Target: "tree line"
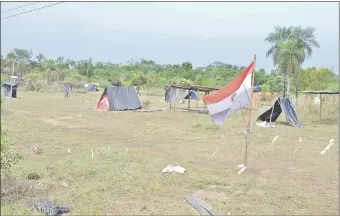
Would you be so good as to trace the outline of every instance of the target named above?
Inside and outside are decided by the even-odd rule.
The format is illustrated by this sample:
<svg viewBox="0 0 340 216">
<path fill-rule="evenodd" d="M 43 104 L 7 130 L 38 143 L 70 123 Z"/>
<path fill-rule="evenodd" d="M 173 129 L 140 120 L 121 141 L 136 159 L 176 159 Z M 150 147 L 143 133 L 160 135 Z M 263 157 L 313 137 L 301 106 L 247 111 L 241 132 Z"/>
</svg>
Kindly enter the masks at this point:
<svg viewBox="0 0 340 216">
<path fill-rule="evenodd" d="M 1 81 L 7 80 L 12 73 L 14 67 L 14 75 L 19 76 L 29 91 L 32 90 L 38 91 L 46 87 L 57 84 L 66 84 L 81 87 L 86 83 L 91 82 L 100 83 L 101 86 L 118 85 L 143 87 L 147 90 L 153 87 L 163 87 L 170 84 L 182 84 L 180 85 L 192 84 L 213 87 L 222 87 L 228 83 L 241 73 L 245 66 L 240 66 L 218 61 L 212 63 L 205 67 L 194 68 L 190 62 L 184 62 L 181 64 L 159 64 L 151 60 L 142 59 L 139 61 L 130 60 L 123 64 L 117 64 L 110 62 L 94 62 L 91 58 L 83 60 L 77 61 L 65 58 L 61 56 L 56 59 L 50 59 L 41 54 L 34 55 L 31 51 L 17 48 L 5 55 L 1 55 Z M 313 28 L 290 27 L 275 27 L 274 32 L 269 34 L 265 41 L 269 42 L 271 46 L 267 53 L 267 57 L 272 57 L 276 69 L 268 72 L 263 69 L 258 69 L 255 74 L 255 85 L 261 87 L 262 91 L 282 93 L 286 96 L 295 91 L 296 95 L 299 90 L 338 90 L 338 78 L 329 68 L 302 68 L 304 61 L 311 56 L 314 48 L 319 47 L 319 45 L 315 40 Z"/>
</svg>

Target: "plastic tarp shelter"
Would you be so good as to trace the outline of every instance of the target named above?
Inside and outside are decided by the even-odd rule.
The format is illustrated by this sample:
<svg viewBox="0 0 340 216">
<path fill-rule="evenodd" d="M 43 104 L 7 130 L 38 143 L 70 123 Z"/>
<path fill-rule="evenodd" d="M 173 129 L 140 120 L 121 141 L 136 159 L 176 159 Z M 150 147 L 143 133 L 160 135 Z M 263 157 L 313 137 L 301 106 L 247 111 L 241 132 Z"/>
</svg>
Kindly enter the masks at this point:
<svg viewBox="0 0 340 216">
<path fill-rule="evenodd" d="M 178 88 L 172 87 L 168 88 L 166 88 L 165 95 L 165 99 L 163 100 L 167 103 L 171 103 L 170 102 L 173 104 L 175 103 L 179 104 L 184 103 L 184 97 L 183 99 L 181 91 Z"/>
<path fill-rule="evenodd" d="M 1 91 L 2 97 L 7 97 L 12 98 L 10 97 L 16 98 L 17 96 L 17 83 L 16 85 L 12 85 L 12 84 L 8 82 L 3 82 L 5 83 L 1 83 L 1 85 L 2 93 Z M 12 93 L 11 90 L 11 85 L 12 87 Z"/>
<path fill-rule="evenodd" d="M 262 114 L 257 118 L 258 121 L 273 122 L 275 122 L 278 118 L 282 112 L 283 112 L 289 125 L 296 127 L 300 127 L 304 126 L 298 119 L 295 107 L 291 100 L 288 98 L 278 98 L 275 102 L 273 106 Z"/>
<path fill-rule="evenodd" d="M 191 90 L 189 91 L 188 89 L 184 91 L 182 95 L 183 98 L 185 99 L 189 99 L 189 95 L 190 97 L 190 99 L 193 100 L 199 100 L 199 97 L 196 91 Z M 189 94 L 190 91 L 190 96 Z"/>
<path fill-rule="evenodd" d="M 95 111 L 108 111 L 129 110 L 133 110 L 142 108 L 142 104 L 136 92 L 136 88 L 134 86 L 128 87 L 115 87 L 111 86 L 113 87 L 105 87 L 104 91 L 96 107 L 95 106 Z"/>
</svg>

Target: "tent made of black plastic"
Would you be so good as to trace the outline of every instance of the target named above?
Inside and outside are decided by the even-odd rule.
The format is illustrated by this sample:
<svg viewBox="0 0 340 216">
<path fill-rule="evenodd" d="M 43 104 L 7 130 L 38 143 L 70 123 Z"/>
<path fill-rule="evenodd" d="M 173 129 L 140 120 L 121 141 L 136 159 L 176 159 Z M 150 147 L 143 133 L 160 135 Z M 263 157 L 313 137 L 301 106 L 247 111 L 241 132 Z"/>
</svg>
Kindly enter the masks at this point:
<svg viewBox="0 0 340 216">
<path fill-rule="evenodd" d="M 98 91 L 96 84 L 92 83 L 89 83 L 87 86 L 87 91 Z"/>
<path fill-rule="evenodd" d="M 196 91 L 190 90 L 185 90 L 182 95 L 183 98 L 185 99 L 189 99 L 189 95 L 190 97 L 190 99 L 193 100 L 199 100 L 199 97 Z M 190 95 L 189 93 L 190 91 Z"/>
<path fill-rule="evenodd" d="M 289 125 L 297 127 L 301 127 L 304 126 L 298 119 L 294 105 L 290 99 L 288 98 L 278 98 L 275 102 L 273 107 L 270 108 L 257 118 L 258 121 L 273 122 L 275 122 L 278 118 L 282 112 L 283 112 Z"/>
<path fill-rule="evenodd" d="M 11 97 L 16 98 L 17 96 L 17 83 L 16 85 L 12 85 L 12 84 L 8 82 L 3 82 L 5 83 L 1 83 L 2 92 L 0 93 L 2 93 L 2 97 Z M 12 88 L 12 93 L 11 91 Z"/>
<path fill-rule="evenodd" d="M 113 87 L 106 87 L 95 109 L 97 111 L 104 111 L 115 110 L 113 111 L 122 110 L 131 110 L 138 109 L 142 108 L 142 104 L 136 92 L 136 87 L 132 86 L 133 87 L 115 87 L 111 86 Z"/>
</svg>

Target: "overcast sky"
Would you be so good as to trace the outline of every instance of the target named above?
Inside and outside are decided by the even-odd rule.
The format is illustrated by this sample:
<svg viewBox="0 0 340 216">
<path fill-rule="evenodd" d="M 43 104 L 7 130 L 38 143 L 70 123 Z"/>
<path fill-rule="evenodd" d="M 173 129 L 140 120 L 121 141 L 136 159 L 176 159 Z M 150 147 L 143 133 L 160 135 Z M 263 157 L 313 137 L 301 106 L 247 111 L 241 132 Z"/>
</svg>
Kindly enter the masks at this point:
<svg viewBox="0 0 340 216">
<path fill-rule="evenodd" d="M 265 54 L 270 45 L 264 42 L 264 38 L 274 29 L 274 25 L 286 26 L 295 25 L 316 27 L 316 37 L 321 47 L 315 51 L 311 59 L 304 63 L 304 67 L 314 66 L 319 67 L 334 67 L 334 72 L 338 73 L 339 57 L 339 3 L 303 2 L 299 3 L 289 2 L 226 2 L 222 3 L 208 2 L 201 3 L 197 2 L 148 3 L 82 2 L 67 2 L 47 8 L 7 19 L 1 20 L 1 54 L 6 54 L 14 48 L 22 48 L 32 50 L 34 54 L 42 53 L 48 58 L 56 59 L 59 55 L 76 60 L 91 58 L 95 61 L 110 61 L 116 63 L 123 63 L 132 58 L 139 61 L 141 58 L 154 60 L 158 63 L 167 63 L 172 64 L 187 61 L 192 62 L 194 67 L 205 66 L 215 61 L 221 61 L 231 64 L 248 65 L 252 60 L 255 53 L 257 57 L 257 68 L 264 68 L 269 72 L 273 67 L 271 59 L 266 58 Z M 2 18 L 39 7 L 51 4 L 51 2 L 41 2 L 14 11 L 1 14 Z M 5 11 L 27 3 L 1 3 L 1 11 Z"/>
</svg>

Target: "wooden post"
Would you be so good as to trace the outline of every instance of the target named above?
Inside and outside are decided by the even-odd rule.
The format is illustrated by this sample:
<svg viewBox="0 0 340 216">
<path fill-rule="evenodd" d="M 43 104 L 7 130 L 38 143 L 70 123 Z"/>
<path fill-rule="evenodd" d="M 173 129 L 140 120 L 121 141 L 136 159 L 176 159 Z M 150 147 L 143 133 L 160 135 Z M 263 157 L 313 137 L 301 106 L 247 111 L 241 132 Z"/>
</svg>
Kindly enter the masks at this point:
<svg viewBox="0 0 340 216">
<path fill-rule="evenodd" d="M 204 104 L 204 112 L 205 112 L 207 107 L 205 103 Z M 208 93 L 210 92 L 205 92 L 205 97 L 207 94 Z"/>
<path fill-rule="evenodd" d="M 172 102 L 171 99 L 172 99 L 171 96 L 171 84 L 169 87 L 169 105 L 170 111 L 172 109 L 171 102 Z"/>
<path fill-rule="evenodd" d="M 174 106 L 174 113 L 176 109 L 176 102 L 177 92 L 177 88 L 175 88 L 175 92 L 174 103 L 173 108 Z"/>
<path fill-rule="evenodd" d="M 196 101 L 196 112 L 198 112 L 198 98 Z M 197 85 L 197 96 L 199 93 L 199 85 Z"/>
<path fill-rule="evenodd" d="M 188 104 L 188 112 L 190 112 L 190 102 L 191 100 L 190 91 L 189 89 L 189 93 Z"/>
<path fill-rule="evenodd" d="M 320 108 L 319 119 L 321 122 L 322 112 L 322 101 L 321 92 L 319 95 L 320 103 Z"/>
<path fill-rule="evenodd" d="M 246 140 L 245 155 L 245 159 L 244 166 L 247 166 L 248 161 L 247 160 L 247 153 L 249 141 L 249 137 L 251 130 L 252 111 L 253 92 L 255 72 L 256 62 L 256 55 L 254 56 L 253 65 L 252 77 L 251 90 L 251 100 L 249 110 L 248 128 L 247 131 Z"/>
</svg>

